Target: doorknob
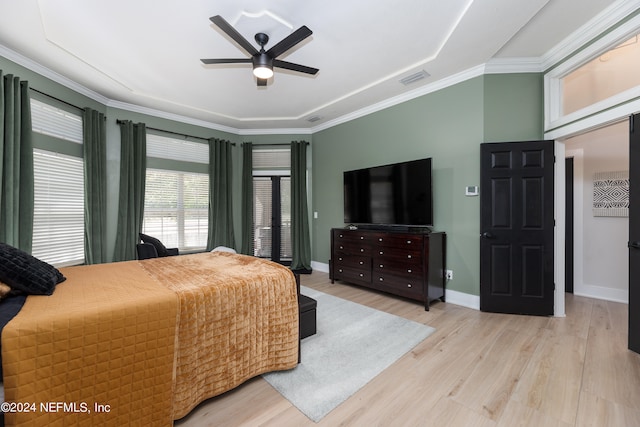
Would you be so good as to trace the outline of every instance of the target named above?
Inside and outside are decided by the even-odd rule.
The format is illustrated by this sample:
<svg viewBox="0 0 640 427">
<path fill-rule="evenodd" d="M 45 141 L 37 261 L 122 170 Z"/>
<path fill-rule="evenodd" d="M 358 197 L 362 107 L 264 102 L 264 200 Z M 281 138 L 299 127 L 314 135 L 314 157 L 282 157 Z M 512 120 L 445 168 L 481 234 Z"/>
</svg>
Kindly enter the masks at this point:
<svg viewBox="0 0 640 427">
<path fill-rule="evenodd" d="M 481 238 L 492 239 L 496 237 L 491 233 L 489 232 L 485 232 L 481 234 Z"/>
<path fill-rule="evenodd" d="M 634 242 L 628 242 L 628 247 L 631 248 L 636 249 L 640 249 L 640 241 L 636 241 Z"/>
</svg>

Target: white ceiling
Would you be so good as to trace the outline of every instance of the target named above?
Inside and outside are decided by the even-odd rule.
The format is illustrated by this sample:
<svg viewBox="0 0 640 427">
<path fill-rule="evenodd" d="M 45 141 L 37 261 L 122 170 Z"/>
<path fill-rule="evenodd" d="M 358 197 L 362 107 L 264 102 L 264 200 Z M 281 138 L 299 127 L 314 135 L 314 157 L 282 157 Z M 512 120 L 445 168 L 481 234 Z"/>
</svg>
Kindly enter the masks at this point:
<svg viewBox="0 0 640 427">
<path fill-rule="evenodd" d="M 109 1 L 83 0 L 0 0 L 0 54 L 9 52 L 58 74 L 108 100 L 108 105 L 148 108 L 166 114 L 180 116 L 241 132 L 252 129 L 307 130 L 331 123 L 368 108 L 492 61 L 503 63 L 523 58 L 541 58 L 569 36 L 582 29 L 596 17 L 625 1 L 601 0 L 308 0 L 113 0 Z M 214 15 L 221 15 L 252 43 L 255 32 L 266 32 L 271 39 L 267 49 L 301 26 L 306 24 L 314 34 L 279 58 L 320 69 L 316 77 L 278 69 L 266 87 L 257 87 L 249 64 L 204 66 L 199 58 L 242 58 L 248 56 L 208 19 Z M 402 85 L 398 80 L 423 70 L 431 76 L 408 86 Z M 307 119 L 315 116 L 321 118 L 313 123 Z"/>
</svg>

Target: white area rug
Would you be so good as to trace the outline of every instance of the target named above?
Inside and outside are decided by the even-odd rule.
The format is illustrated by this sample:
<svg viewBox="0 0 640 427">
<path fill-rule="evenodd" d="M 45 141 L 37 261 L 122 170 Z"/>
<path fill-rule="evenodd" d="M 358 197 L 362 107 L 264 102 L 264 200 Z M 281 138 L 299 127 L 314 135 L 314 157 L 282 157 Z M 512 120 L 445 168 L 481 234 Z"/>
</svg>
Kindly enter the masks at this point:
<svg viewBox="0 0 640 427">
<path fill-rule="evenodd" d="M 295 369 L 262 375 L 270 384 L 310 419 L 317 422 L 389 366 L 435 331 L 434 328 L 314 290 L 302 286 L 301 293 L 317 300 L 317 334 L 302 340 L 302 362 Z"/>
</svg>

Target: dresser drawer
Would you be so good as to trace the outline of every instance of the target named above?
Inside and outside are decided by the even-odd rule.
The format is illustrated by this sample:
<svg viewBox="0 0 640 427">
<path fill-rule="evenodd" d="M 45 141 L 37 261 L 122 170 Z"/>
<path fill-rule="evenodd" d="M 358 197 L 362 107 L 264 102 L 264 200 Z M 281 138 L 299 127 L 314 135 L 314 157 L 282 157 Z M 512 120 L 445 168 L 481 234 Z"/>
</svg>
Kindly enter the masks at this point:
<svg viewBox="0 0 640 427">
<path fill-rule="evenodd" d="M 333 263 L 334 267 L 340 268 L 349 267 L 370 270 L 371 266 L 371 258 L 369 257 L 353 256 L 340 254 L 336 254 L 338 255 L 333 259 Z"/>
<path fill-rule="evenodd" d="M 371 246 L 357 241 L 340 241 L 338 242 L 334 241 L 333 250 L 338 254 L 362 255 L 363 256 L 371 256 Z"/>
<path fill-rule="evenodd" d="M 350 282 L 363 284 L 368 285 L 371 281 L 371 269 L 366 269 L 368 270 L 353 267 L 349 267 L 334 265 L 333 274 L 335 280 L 342 280 Z"/>
<path fill-rule="evenodd" d="M 414 249 L 421 250 L 424 242 L 424 236 L 418 235 L 404 234 L 378 233 L 373 236 L 373 243 L 377 246 L 383 246 L 386 248 Z"/>
<path fill-rule="evenodd" d="M 349 244 L 359 242 L 364 243 L 368 243 L 372 241 L 372 237 L 371 233 L 367 233 L 362 231 L 356 230 L 333 230 L 333 238 L 334 244 L 339 243 L 347 243 Z"/>
<path fill-rule="evenodd" d="M 372 262 L 373 271 L 380 274 L 391 274 L 404 277 L 415 277 L 419 279 L 423 278 L 423 266 L 421 262 L 409 263 L 400 259 L 400 262 L 394 257 L 388 257 L 384 258 L 374 258 Z M 418 257 L 415 261 L 419 261 Z"/>
<path fill-rule="evenodd" d="M 408 276 L 384 273 L 374 270 L 372 277 L 372 286 L 382 290 L 393 293 L 410 298 L 417 299 L 423 299 L 423 282 L 421 276 L 419 275 Z"/>
</svg>

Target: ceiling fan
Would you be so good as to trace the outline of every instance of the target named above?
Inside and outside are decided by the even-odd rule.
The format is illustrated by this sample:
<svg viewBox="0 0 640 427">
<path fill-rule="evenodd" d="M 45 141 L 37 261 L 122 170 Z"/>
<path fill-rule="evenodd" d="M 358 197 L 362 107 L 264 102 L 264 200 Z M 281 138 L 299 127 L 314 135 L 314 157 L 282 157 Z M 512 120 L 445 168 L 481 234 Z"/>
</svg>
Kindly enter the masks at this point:
<svg viewBox="0 0 640 427">
<path fill-rule="evenodd" d="M 260 52 L 225 20 L 222 16 L 217 15 L 210 18 L 211 21 L 242 47 L 245 51 L 251 55 L 251 58 L 220 59 L 200 59 L 205 64 L 253 63 L 253 73 L 257 78 L 257 86 L 266 86 L 269 78 L 273 76 L 273 68 L 277 67 L 303 73 L 314 75 L 319 71 L 318 69 L 280 60 L 276 58 L 284 53 L 311 35 L 312 31 L 304 25 L 265 52 L 264 46 L 269 42 L 269 35 L 262 33 L 257 33 L 254 38 L 260 47 Z"/>
</svg>

